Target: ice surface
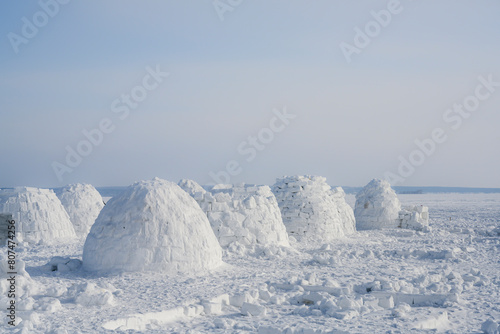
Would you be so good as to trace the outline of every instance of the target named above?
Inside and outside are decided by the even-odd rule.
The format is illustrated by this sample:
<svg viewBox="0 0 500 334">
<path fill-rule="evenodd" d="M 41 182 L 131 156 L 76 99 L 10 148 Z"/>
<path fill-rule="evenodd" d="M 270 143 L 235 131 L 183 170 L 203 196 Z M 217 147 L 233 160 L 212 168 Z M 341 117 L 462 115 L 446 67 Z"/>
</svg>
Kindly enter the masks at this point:
<svg viewBox="0 0 500 334">
<path fill-rule="evenodd" d="M 70 219 L 73 224 L 76 233 L 78 237 L 85 238 L 90 230 L 100 212 L 104 206 L 104 203 L 102 198 L 98 191 L 90 184 L 73 184 L 56 190 L 56 194 L 69 215 Z"/>
<path fill-rule="evenodd" d="M 167 275 L 153 271 L 127 272 L 117 275 L 102 275 L 85 271 L 79 267 L 84 240 L 63 244 L 22 244 L 17 249 L 18 259 L 26 263 L 26 271 L 30 277 L 30 286 L 24 285 L 25 273 L 20 268 L 19 291 L 23 296 L 18 303 L 19 326 L 12 332 L 33 333 L 109 333 L 111 329 L 118 332 L 171 333 L 419 333 L 427 332 L 448 333 L 495 333 L 499 328 L 500 264 L 498 260 L 499 234 L 493 233 L 500 225 L 500 194 L 420 194 L 398 196 L 404 208 L 427 206 L 432 213 L 428 223 L 436 228 L 426 233 L 417 230 L 391 229 L 360 231 L 322 243 L 304 239 L 299 243 L 291 241 L 297 252 L 291 256 L 277 258 L 224 253 L 225 266 L 209 272 L 183 275 Z M 4 321 L 0 326 L 0 334 L 8 330 Z M 6 294 L 4 285 L 0 299 L 4 302 Z M 347 196 L 348 202 L 354 204 L 354 196 Z M 228 191 L 228 187 L 217 186 L 218 190 Z M 5 256 L 0 258 L 0 263 L 6 264 Z"/>
<path fill-rule="evenodd" d="M 319 241 L 327 241 L 350 234 L 355 232 L 355 224 L 354 215 L 352 209 L 345 201 L 345 194 L 340 187 L 333 189 L 326 183 L 326 178 L 317 176 L 290 176 L 288 177 L 278 178 L 272 190 L 277 199 L 284 223 L 289 234 L 297 239 L 306 238 L 313 239 Z"/>
<path fill-rule="evenodd" d="M 123 271 L 157 271 L 169 273 L 186 272 L 196 272 L 214 268 L 222 264 L 222 251 L 212 230 L 209 221 L 196 202 L 178 186 L 171 182 L 156 178 L 152 180 L 135 183 L 118 196 L 111 199 L 100 213 L 85 242 L 83 253 L 83 266 L 85 270 L 106 272 Z"/>
<path fill-rule="evenodd" d="M 71 239 L 76 237 L 75 231 L 68 215 L 60 201 L 52 190 L 24 187 L 0 191 L 0 211 L 13 214 L 13 218 L 16 222 L 16 230 L 18 237 L 29 243 L 37 243 L 41 241 L 44 243 L 55 243 L 63 241 L 69 242 Z"/>
</svg>

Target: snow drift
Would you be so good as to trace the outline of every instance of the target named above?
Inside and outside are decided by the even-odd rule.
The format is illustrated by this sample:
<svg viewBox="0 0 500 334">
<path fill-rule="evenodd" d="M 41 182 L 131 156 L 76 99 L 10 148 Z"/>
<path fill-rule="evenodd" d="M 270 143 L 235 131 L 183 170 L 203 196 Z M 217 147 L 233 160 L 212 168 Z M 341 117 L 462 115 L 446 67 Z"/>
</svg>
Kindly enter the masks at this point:
<svg viewBox="0 0 500 334">
<path fill-rule="evenodd" d="M 272 190 L 276 197 L 281 211 L 283 221 L 289 234 L 299 238 L 305 237 L 317 240 L 326 241 L 355 232 L 355 223 L 353 211 L 345 201 L 345 194 L 341 187 L 333 189 L 326 183 L 326 178 L 317 176 L 291 176 L 278 179 Z"/>
<path fill-rule="evenodd" d="M 70 220 L 73 224 L 77 236 L 82 237 L 86 237 L 97 217 L 104 206 L 104 203 L 102 198 L 98 191 L 90 184 L 73 184 L 57 190 L 56 194 L 60 200 L 69 215 Z"/>
<path fill-rule="evenodd" d="M 118 196 L 111 199 L 100 213 L 85 242 L 83 254 L 83 266 L 85 270 L 106 272 L 123 271 L 159 271 L 168 273 L 193 272 L 214 268 L 222 264 L 222 251 L 212 230 L 209 221 L 196 202 L 175 183 L 156 178 L 150 181 L 143 181 L 133 184 Z"/>
<path fill-rule="evenodd" d="M 356 226 L 358 230 L 362 230 L 386 228 L 393 228 L 398 227 L 400 223 L 399 218 L 399 213 L 401 210 L 401 204 L 396 194 L 387 181 L 378 179 L 374 179 L 364 187 L 356 196 L 356 201 L 354 213 L 356 220 Z"/>
<path fill-rule="evenodd" d="M 218 185 L 211 187 L 206 190 L 192 180 L 180 180 L 179 185 L 197 201 L 201 208 L 207 215 L 213 230 L 218 239 L 221 246 L 225 248 L 238 245 L 248 249 L 258 246 L 279 246 L 290 247 L 287 232 L 282 220 L 280 211 L 275 197 L 268 186 L 260 186 L 240 184 L 236 185 Z"/>
<path fill-rule="evenodd" d="M 52 190 L 26 187 L 17 187 L 19 188 L 4 190 L 0 191 L 0 211 L 7 213 L 11 213 L 16 223 L 16 230 L 18 237 L 29 243 L 36 243 L 42 241 L 47 244 L 59 241 L 67 241 L 72 238 L 76 237 L 75 231 L 68 215 L 60 201 Z"/>
</svg>

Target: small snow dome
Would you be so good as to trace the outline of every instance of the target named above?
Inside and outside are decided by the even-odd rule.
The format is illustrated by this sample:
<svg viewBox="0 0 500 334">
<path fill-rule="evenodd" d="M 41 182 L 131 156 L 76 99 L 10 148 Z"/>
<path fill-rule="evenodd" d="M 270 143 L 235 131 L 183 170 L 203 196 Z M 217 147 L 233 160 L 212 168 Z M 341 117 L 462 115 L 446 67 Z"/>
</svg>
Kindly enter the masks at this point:
<svg viewBox="0 0 500 334">
<path fill-rule="evenodd" d="M 354 213 L 356 220 L 356 226 L 358 230 L 389 228 L 394 228 L 400 226 L 399 213 L 401 209 L 401 204 L 396 194 L 387 181 L 378 179 L 374 179 L 363 188 L 356 196 L 356 201 Z"/>
<path fill-rule="evenodd" d="M 205 189 L 192 180 L 180 180 L 179 185 L 197 201 L 201 208 L 207 215 L 213 230 L 222 248 L 236 248 L 240 246 L 247 249 L 252 249 L 257 246 L 277 246 L 290 247 L 287 233 L 283 223 L 276 199 L 268 186 L 261 186 L 244 184 L 232 185 L 216 185 Z"/>
<path fill-rule="evenodd" d="M 83 268 L 89 271 L 111 272 L 124 271 L 130 272 L 141 271 L 156 271 L 174 274 L 180 272 L 197 272 L 214 268 L 222 264 L 222 251 L 206 217 L 194 199 L 174 183 L 157 178 L 149 181 L 141 181 L 130 186 L 118 196 L 111 199 L 100 213 L 85 242 L 83 254 Z"/>
<path fill-rule="evenodd" d="M 69 241 L 76 237 L 75 231 L 68 215 L 60 201 L 52 190 L 26 187 L 13 188 L 0 191 L 0 212 L 12 214 L 12 218 L 16 221 L 16 232 L 19 237 L 29 243 L 37 243 L 41 241 L 48 244 L 59 242 Z"/>
<path fill-rule="evenodd" d="M 342 237 L 355 231 L 355 226 L 354 215 L 352 209 L 345 201 L 345 194 L 341 187 L 333 189 L 326 183 L 326 178 L 318 176 L 286 176 L 288 177 L 278 178 L 272 189 L 277 199 L 279 207 L 281 211 L 283 221 L 289 234 L 299 239 L 304 238 L 320 241 L 329 241 L 338 237 Z"/>
<path fill-rule="evenodd" d="M 73 184 L 56 190 L 56 194 L 60 200 L 69 215 L 70 219 L 73 224 L 76 233 L 78 237 L 86 237 L 100 212 L 104 206 L 104 203 L 102 198 L 98 191 L 90 184 Z"/>
</svg>

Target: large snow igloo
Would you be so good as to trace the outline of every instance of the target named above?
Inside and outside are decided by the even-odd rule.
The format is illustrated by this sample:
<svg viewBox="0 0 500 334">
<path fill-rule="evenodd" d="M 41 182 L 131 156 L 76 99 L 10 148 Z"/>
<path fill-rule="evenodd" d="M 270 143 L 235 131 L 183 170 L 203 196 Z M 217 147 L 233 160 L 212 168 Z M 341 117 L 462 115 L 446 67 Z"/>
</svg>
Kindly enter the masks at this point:
<svg viewBox="0 0 500 334">
<path fill-rule="evenodd" d="M 356 201 L 354 213 L 356 220 L 356 226 L 358 230 L 362 230 L 388 228 L 395 228 L 400 226 L 399 213 L 401 210 L 401 204 L 395 192 L 387 181 L 378 179 L 372 179 L 356 196 Z"/>
<path fill-rule="evenodd" d="M 232 185 L 218 185 L 207 187 L 208 191 L 192 180 L 180 180 L 179 185 L 197 201 L 201 208 L 207 215 L 213 230 L 223 248 L 227 248 L 240 246 L 249 249 L 260 246 L 282 246 L 286 247 L 290 246 L 287 234 L 276 199 L 268 186 L 260 186 L 244 184 Z"/>
<path fill-rule="evenodd" d="M 214 268 L 222 264 L 222 250 L 210 226 L 208 219 L 194 199 L 174 183 L 158 178 L 148 181 L 141 181 L 130 186 L 118 196 L 112 198 L 103 209 L 92 227 L 84 245 L 83 258 L 84 270 L 104 272 L 119 272 L 154 271 L 175 274 L 181 272 L 197 272 Z"/>
<path fill-rule="evenodd" d="M 355 222 L 352 208 L 345 202 L 345 194 L 341 186 L 333 189 L 326 183 L 326 178 L 318 176 L 287 176 L 282 178 L 278 178 L 272 189 L 278 202 L 279 207 L 281 211 L 283 221 L 289 234 L 297 239 L 306 238 L 313 240 L 328 241 L 355 232 Z"/>
<path fill-rule="evenodd" d="M 103 199 L 97 190 L 91 184 L 73 184 L 56 190 L 56 194 L 69 215 L 70 220 L 73 224 L 76 233 L 78 237 L 86 237 L 104 205 Z"/>
<path fill-rule="evenodd" d="M 16 234 L 24 241 L 30 243 L 37 243 L 41 241 L 47 244 L 68 241 L 76 237 L 75 231 L 68 215 L 60 201 L 52 190 L 27 187 L 19 187 L 12 189 L 8 189 L 0 191 L 0 211 L 11 214 L 16 223 Z"/>
</svg>

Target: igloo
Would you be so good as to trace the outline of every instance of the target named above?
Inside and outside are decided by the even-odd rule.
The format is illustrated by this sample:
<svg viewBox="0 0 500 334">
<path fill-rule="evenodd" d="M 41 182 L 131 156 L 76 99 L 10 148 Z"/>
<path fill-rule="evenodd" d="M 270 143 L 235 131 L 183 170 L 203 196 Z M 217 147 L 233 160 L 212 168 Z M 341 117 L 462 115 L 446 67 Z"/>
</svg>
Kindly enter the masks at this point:
<svg viewBox="0 0 500 334">
<path fill-rule="evenodd" d="M 356 221 L 356 226 L 358 230 L 362 230 L 388 228 L 394 228 L 400 226 L 399 213 L 401 210 L 401 204 L 396 194 L 387 181 L 378 179 L 374 179 L 363 188 L 356 196 L 356 201 L 354 213 Z"/>
<path fill-rule="evenodd" d="M 86 237 L 100 212 L 104 206 L 104 203 L 102 198 L 98 191 L 90 184 L 73 184 L 56 190 L 56 194 L 66 210 L 74 227 L 76 233 L 78 237 Z"/>
<path fill-rule="evenodd" d="M 207 216 L 214 232 L 219 241 L 220 245 L 224 248 L 239 246 L 249 249 L 257 247 L 277 246 L 290 247 L 287 232 L 282 220 L 278 205 L 275 197 L 268 186 L 260 186 L 244 184 L 234 185 L 219 185 L 208 187 L 208 191 L 192 180 L 180 180 L 179 185 L 196 200 Z"/>
<path fill-rule="evenodd" d="M 272 190 L 275 195 L 288 233 L 298 239 L 307 238 L 312 240 L 329 241 L 335 238 L 344 236 L 355 231 L 355 224 L 354 215 L 352 210 L 345 200 L 345 192 L 339 187 L 332 189 L 326 182 L 326 178 L 318 176 L 286 176 L 288 177 L 278 178 Z"/>
<path fill-rule="evenodd" d="M 68 241 L 76 237 L 75 231 L 68 215 L 60 201 L 52 190 L 26 187 L 13 188 L 0 191 L 0 211 L 6 213 L 10 213 L 16 222 L 16 232 L 20 238 L 29 243 L 37 243 L 41 241 L 48 244 L 59 242 Z"/>
<path fill-rule="evenodd" d="M 111 199 L 103 209 L 92 227 L 84 245 L 83 258 L 83 266 L 86 271 L 117 272 L 154 271 L 175 274 L 181 272 L 196 272 L 215 268 L 222 264 L 222 250 L 211 228 L 209 221 L 194 199 L 174 183 L 156 178 L 149 181 L 141 181 L 130 186 L 119 195 Z"/>
</svg>

